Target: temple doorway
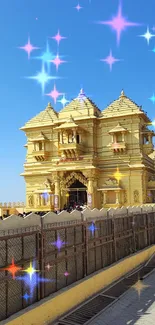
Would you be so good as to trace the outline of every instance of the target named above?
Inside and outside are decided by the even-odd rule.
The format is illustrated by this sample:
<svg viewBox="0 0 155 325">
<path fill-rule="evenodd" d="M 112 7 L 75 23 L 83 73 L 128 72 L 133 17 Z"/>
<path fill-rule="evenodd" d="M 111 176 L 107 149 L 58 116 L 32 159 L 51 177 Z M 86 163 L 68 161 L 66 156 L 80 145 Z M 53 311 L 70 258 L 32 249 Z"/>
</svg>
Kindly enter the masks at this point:
<svg viewBox="0 0 155 325">
<path fill-rule="evenodd" d="M 70 206 L 75 207 L 75 205 L 81 206 L 87 204 L 87 191 L 86 193 L 87 187 L 85 185 L 80 182 L 81 181 L 76 180 L 68 189 L 69 196 L 68 199 L 68 203 Z"/>
</svg>

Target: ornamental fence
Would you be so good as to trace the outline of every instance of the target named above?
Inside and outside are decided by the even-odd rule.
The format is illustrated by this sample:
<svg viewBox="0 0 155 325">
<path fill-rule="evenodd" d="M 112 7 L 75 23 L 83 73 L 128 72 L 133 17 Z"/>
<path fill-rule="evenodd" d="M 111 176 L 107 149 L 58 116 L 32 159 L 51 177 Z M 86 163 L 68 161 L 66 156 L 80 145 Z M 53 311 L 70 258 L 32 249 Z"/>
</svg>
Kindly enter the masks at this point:
<svg viewBox="0 0 155 325">
<path fill-rule="evenodd" d="M 99 217 L 94 220 L 88 220 L 84 221 L 78 220 L 74 221 L 51 223 L 43 223 L 44 218 L 40 218 L 41 225 L 37 224 L 14 229 L 1 230 L 0 237 L 0 320 L 4 320 L 15 313 L 34 303 L 87 276 L 127 256 L 155 243 L 155 212 L 153 211 L 112 218 L 107 218 Z M 37 272 L 32 272 L 34 267 Z"/>
</svg>

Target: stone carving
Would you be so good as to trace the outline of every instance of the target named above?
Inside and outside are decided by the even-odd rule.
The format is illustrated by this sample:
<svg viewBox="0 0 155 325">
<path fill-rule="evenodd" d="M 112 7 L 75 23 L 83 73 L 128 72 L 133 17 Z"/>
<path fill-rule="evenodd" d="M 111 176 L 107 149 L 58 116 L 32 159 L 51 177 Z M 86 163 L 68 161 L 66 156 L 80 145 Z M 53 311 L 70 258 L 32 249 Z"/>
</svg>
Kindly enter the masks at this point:
<svg viewBox="0 0 155 325">
<path fill-rule="evenodd" d="M 139 192 L 140 191 L 136 190 L 134 192 L 134 201 L 135 203 L 139 203 Z"/>
<path fill-rule="evenodd" d="M 28 200 L 28 204 L 31 208 L 33 206 L 34 200 L 32 193 L 31 195 L 29 195 Z"/>
<path fill-rule="evenodd" d="M 64 186 L 68 187 L 72 185 L 76 180 L 78 180 L 83 184 L 86 186 L 87 186 L 87 179 L 84 177 L 85 176 L 79 173 L 73 172 L 71 174 L 67 176 L 64 180 Z"/>
<path fill-rule="evenodd" d="M 117 180 L 112 178 L 108 178 L 104 183 L 104 185 L 110 186 L 114 186 L 118 185 L 118 181 Z"/>
<path fill-rule="evenodd" d="M 51 188 L 51 181 L 49 179 L 45 179 L 47 180 L 44 182 L 45 187 L 49 189 Z"/>
<path fill-rule="evenodd" d="M 127 191 L 124 191 L 124 203 L 127 203 Z"/>
</svg>

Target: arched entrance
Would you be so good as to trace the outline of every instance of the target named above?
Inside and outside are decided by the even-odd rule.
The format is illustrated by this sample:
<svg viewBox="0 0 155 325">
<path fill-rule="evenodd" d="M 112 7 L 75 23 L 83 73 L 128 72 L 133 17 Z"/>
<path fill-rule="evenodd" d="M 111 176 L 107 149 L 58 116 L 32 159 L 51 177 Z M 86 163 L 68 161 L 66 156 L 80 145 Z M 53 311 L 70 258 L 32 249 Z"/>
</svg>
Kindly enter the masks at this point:
<svg viewBox="0 0 155 325">
<path fill-rule="evenodd" d="M 87 191 L 86 193 L 87 187 L 78 180 L 75 180 L 68 188 L 68 195 L 69 193 L 68 200 L 68 204 L 73 207 L 74 207 L 76 203 L 76 205 L 83 205 L 87 204 Z"/>
</svg>

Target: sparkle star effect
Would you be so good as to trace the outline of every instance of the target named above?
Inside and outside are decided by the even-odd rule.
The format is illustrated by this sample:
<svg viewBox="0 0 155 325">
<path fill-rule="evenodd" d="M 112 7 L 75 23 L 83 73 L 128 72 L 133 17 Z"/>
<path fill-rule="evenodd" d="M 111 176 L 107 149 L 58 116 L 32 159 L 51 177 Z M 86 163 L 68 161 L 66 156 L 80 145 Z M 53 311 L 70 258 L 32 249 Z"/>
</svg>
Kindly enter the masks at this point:
<svg viewBox="0 0 155 325">
<path fill-rule="evenodd" d="M 56 246 L 58 250 L 59 252 L 60 250 L 66 243 L 62 241 L 58 233 L 57 240 L 51 244 L 55 246 Z"/>
<path fill-rule="evenodd" d="M 49 38 L 55 39 L 53 40 L 57 40 L 56 41 L 59 47 L 60 42 L 62 39 L 66 39 L 66 37 L 60 35 L 59 29 L 57 33 L 55 36 Z"/>
<path fill-rule="evenodd" d="M 117 170 L 114 174 L 115 179 L 118 181 L 118 184 L 119 182 L 122 178 L 124 175 L 121 173 L 120 172 L 118 167 L 117 166 Z"/>
<path fill-rule="evenodd" d="M 60 91 L 57 90 L 55 85 L 54 84 L 54 88 L 50 93 L 46 94 L 46 96 L 50 96 L 54 101 L 55 105 L 57 101 L 57 98 L 61 95 L 63 94 L 58 92 Z"/>
<path fill-rule="evenodd" d="M 96 229 L 97 231 L 97 228 L 93 222 L 92 222 L 90 226 L 89 225 L 88 229 L 91 233 L 93 237 Z"/>
<path fill-rule="evenodd" d="M 33 267 L 32 262 L 30 262 L 30 266 L 26 269 L 22 271 L 25 272 L 29 275 L 30 279 L 31 280 L 34 273 L 39 272 L 39 270 L 37 270 Z"/>
<path fill-rule="evenodd" d="M 64 274 L 65 277 L 68 277 L 70 273 L 67 272 L 67 270 Z"/>
<path fill-rule="evenodd" d="M 50 50 L 48 42 L 47 41 L 46 47 L 46 51 L 42 53 L 42 55 L 38 57 L 35 58 L 41 60 L 42 60 L 43 64 L 45 64 L 47 67 L 49 73 L 50 67 L 50 63 L 54 58 L 55 56 L 54 55 Z"/>
<path fill-rule="evenodd" d="M 112 20 L 106 21 L 100 21 L 99 24 L 107 25 L 111 27 L 116 33 L 117 39 L 117 43 L 119 46 L 121 35 L 121 33 L 126 30 L 127 27 L 140 26 L 140 24 L 133 22 L 128 21 L 124 16 L 123 18 L 122 11 L 122 7 L 120 3 L 119 5 L 117 15 L 112 18 Z"/>
<path fill-rule="evenodd" d="M 63 106 L 63 107 L 68 103 L 70 102 L 66 99 L 66 98 L 64 94 L 63 93 L 63 98 L 62 96 L 61 100 L 57 101 L 60 102 Z"/>
<path fill-rule="evenodd" d="M 79 3 L 75 8 L 78 12 L 84 7 L 79 6 L 81 5 Z"/>
<path fill-rule="evenodd" d="M 39 48 L 32 45 L 30 41 L 30 38 L 28 38 L 28 43 L 21 47 L 19 47 L 19 49 L 23 49 L 26 53 L 27 51 L 28 57 L 28 59 L 30 59 L 30 55 L 33 50 L 35 50 L 39 49 Z"/>
<path fill-rule="evenodd" d="M 16 280 L 23 281 L 25 286 L 26 286 L 29 291 L 31 296 L 33 295 L 34 291 L 34 290 L 38 284 L 43 282 L 46 283 L 55 281 L 56 280 L 52 280 L 47 278 L 40 277 L 37 273 L 33 273 L 30 279 L 29 273 L 23 276 L 18 276 L 17 275 Z"/>
<path fill-rule="evenodd" d="M 131 287 L 137 291 L 139 298 L 140 298 L 141 293 L 143 289 L 149 287 L 149 285 L 142 284 L 144 283 L 140 280 L 139 280 Z"/>
<path fill-rule="evenodd" d="M 147 30 L 145 34 L 141 35 L 140 36 L 140 37 L 144 37 L 147 41 L 147 42 L 149 46 L 150 39 L 155 36 L 155 35 L 151 34 L 148 27 L 147 26 Z"/>
<path fill-rule="evenodd" d="M 58 70 L 60 64 L 67 62 L 65 61 L 60 59 L 59 55 L 58 56 L 58 53 L 54 59 L 49 62 L 51 62 L 55 65 L 57 70 Z"/>
<path fill-rule="evenodd" d="M 53 267 L 48 263 L 45 267 L 48 271 Z"/>
<path fill-rule="evenodd" d="M 28 77 L 28 79 L 32 79 L 37 80 L 37 82 L 41 84 L 42 90 L 42 94 L 44 94 L 45 89 L 45 85 L 47 84 L 49 80 L 54 80 L 59 78 L 56 76 L 50 76 L 46 73 L 44 64 L 43 63 L 41 72 L 39 72 L 36 76 Z"/>
<path fill-rule="evenodd" d="M 153 52 L 155 53 L 155 46 L 152 51 Z"/>
<path fill-rule="evenodd" d="M 15 280 L 15 276 L 17 272 L 21 270 L 22 268 L 16 265 L 15 266 L 14 259 L 13 257 L 12 259 L 12 264 L 5 268 L 2 268 L 1 271 L 9 271 L 7 272 L 11 273 L 13 279 Z"/>
<path fill-rule="evenodd" d="M 23 299 L 27 301 L 26 302 L 31 298 L 33 297 L 26 292 L 22 297 L 25 298 Z"/>
<path fill-rule="evenodd" d="M 112 67 L 115 62 L 119 62 L 120 60 L 113 57 L 111 49 L 110 52 L 109 57 L 108 55 L 105 59 L 101 59 L 101 61 L 105 62 L 109 65 L 110 69 L 110 71 L 112 71 Z"/>
<path fill-rule="evenodd" d="M 151 100 L 154 105 L 155 101 L 155 95 L 153 93 L 152 97 L 149 98 L 149 100 Z"/>
</svg>

